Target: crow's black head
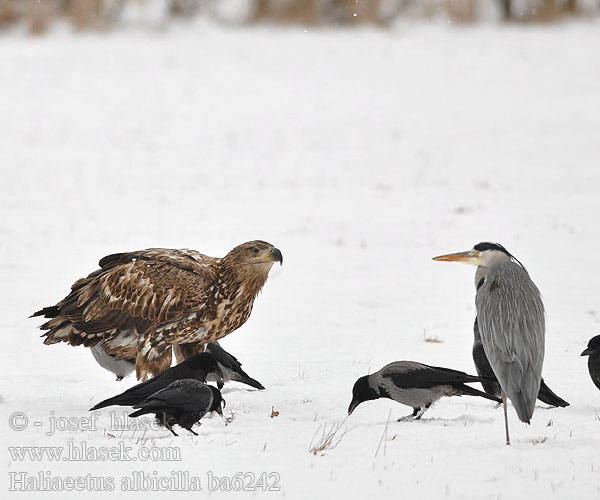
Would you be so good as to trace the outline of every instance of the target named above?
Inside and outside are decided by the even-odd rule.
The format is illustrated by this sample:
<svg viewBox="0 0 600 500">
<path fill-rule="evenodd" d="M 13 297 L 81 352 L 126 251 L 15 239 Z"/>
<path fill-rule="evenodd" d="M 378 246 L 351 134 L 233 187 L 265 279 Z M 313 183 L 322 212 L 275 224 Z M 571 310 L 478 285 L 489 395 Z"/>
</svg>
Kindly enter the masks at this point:
<svg viewBox="0 0 600 500">
<path fill-rule="evenodd" d="M 372 388 L 369 384 L 369 376 L 363 376 L 358 379 L 354 385 L 353 390 L 353 397 L 348 409 L 348 413 L 349 415 L 355 410 L 357 406 L 363 402 L 380 398 L 379 393 Z"/>
<path fill-rule="evenodd" d="M 196 372 L 198 380 L 205 382 L 208 374 L 213 373 L 218 383 L 223 383 L 223 374 L 214 356 L 207 352 L 200 353 L 193 356 L 184 361 L 187 367 L 195 372 Z"/>
<path fill-rule="evenodd" d="M 594 337 L 589 340 L 587 347 L 581 354 L 581 356 L 600 354 L 600 335 L 598 335 Z"/>
<path fill-rule="evenodd" d="M 209 386 L 212 392 L 213 396 L 213 401 L 209 411 L 216 411 L 219 415 L 224 416 L 222 411 L 226 404 L 225 400 L 222 398 L 222 394 L 218 389 L 213 386 Z"/>
</svg>

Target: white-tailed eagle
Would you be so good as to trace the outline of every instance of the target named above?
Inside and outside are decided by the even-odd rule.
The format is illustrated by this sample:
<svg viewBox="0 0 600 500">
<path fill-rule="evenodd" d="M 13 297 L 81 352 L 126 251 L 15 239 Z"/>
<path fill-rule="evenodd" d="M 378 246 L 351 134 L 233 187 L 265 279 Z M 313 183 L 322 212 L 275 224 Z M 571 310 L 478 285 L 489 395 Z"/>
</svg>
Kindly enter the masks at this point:
<svg viewBox="0 0 600 500">
<path fill-rule="evenodd" d="M 135 358 L 137 379 L 143 380 L 160 373 L 171 365 L 172 347 L 179 361 L 204 350 L 205 344 L 218 340 L 242 326 L 250 316 L 255 298 L 265 283 L 273 263 L 283 261 L 281 252 L 271 244 L 258 240 L 244 243 L 234 248 L 223 258 L 210 257 L 193 250 L 155 248 L 106 256 L 99 263 L 100 268 L 72 285 L 71 292 L 55 306 L 46 307 L 32 315 L 50 319 L 39 328 L 46 330 L 44 344 L 63 342 L 90 347 L 102 342 L 105 351 L 119 359 Z"/>
</svg>

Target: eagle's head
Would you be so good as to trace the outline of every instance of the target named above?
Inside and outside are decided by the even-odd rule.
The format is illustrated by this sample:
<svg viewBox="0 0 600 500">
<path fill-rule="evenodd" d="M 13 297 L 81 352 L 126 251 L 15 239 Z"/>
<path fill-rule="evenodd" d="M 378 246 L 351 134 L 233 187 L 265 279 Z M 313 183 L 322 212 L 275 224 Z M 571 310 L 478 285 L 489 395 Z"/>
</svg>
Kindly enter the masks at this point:
<svg viewBox="0 0 600 500">
<path fill-rule="evenodd" d="M 274 262 L 278 262 L 282 265 L 283 259 L 281 251 L 269 243 L 259 240 L 255 240 L 241 244 L 230 251 L 227 255 L 224 260 L 237 266 L 244 267 L 254 267 L 258 266 L 265 269 L 268 273 Z"/>
<path fill-rule="evenodd" d="M 225 267 L 225 273 L 233 280 L 240 280 L 244 285 L 245 292 L 251 296 L 256 296 L 266 281 L 269 271 L 275 262 L 282 264 L 283 260 L 281 251 L 269 243 L 259 240 L 255 240 L 241 244 L 230 251 L 222 260 Z"/>
</svg>

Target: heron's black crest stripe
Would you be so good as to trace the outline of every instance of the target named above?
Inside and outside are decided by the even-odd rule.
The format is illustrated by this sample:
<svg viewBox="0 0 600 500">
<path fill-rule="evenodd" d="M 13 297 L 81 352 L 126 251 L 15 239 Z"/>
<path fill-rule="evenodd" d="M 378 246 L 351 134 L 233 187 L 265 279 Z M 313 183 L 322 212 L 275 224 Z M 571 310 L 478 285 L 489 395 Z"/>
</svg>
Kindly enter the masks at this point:
<svg viewBox="0 0 600 500">
<path fill-rule="evenodd" d="M 474 249 L 481 252 L 483 251 L 490 250 L 497 250 L 502 252 L 509 256 L 513 257 L 512 256 L 506 249 L 506 248 L 501 245 L 497 243 L 485 242 L 481 242 L 474 246 Z"/>
<path fill-rule="evenodd" d="M 502 252 L 511 258 L 515 262 L 527 273 L 527 270 L 523 264 L 503 246 L 497 243 L 485 242 L 481 242 L 474 246 L 474 249 L 480 252 L 488 250 L 496 250 Z"/>
<path fill-rule="evenodd" d="M 485 281 L 485 277 L 482 277 L 478 283 L 477 286 L 477 290 L 479 290 L 479 288 L 483 285 Z"/>
</svg>

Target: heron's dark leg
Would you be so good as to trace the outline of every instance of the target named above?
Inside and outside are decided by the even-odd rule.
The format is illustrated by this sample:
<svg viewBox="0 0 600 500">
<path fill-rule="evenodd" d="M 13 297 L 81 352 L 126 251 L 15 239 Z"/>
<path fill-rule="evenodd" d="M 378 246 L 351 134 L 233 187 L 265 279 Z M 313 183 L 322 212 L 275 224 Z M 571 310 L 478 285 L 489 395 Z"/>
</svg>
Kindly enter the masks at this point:
<svg viewBox="0 0 600 500">
<path fill-rule="evenodd" d="M 190 426 L 189 428 L 186 429 L 191 433 L 196 436 L 198 436 L 198 433 L 197 433 L 193 430 L 192 429 Z"/>
<path fill-rule="evenodd" d="M 510 447 L 510 440 L 508 424 L 507 405 L 507 398 L 506 393 L 502 390 L 501 395 L 504 411 L 505 428 L 506 440 L 506 445 Z"/>
</svg>

